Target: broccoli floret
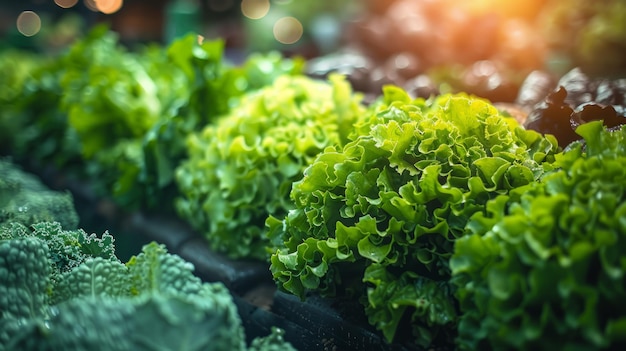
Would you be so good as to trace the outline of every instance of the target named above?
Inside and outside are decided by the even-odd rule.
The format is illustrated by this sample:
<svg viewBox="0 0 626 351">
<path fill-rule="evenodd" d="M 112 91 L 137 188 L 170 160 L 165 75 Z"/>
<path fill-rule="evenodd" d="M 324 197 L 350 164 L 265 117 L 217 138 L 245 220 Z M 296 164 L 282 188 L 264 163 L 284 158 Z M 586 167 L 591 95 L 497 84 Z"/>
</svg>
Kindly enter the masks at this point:
<svg viewBox="0 0 626 351">
<path fill-rule="evenodd" d="M 55 221 L 60 223 L 64 228 L 71 229 L 77 228 L 79 219 L 75 209 L 72 195 L 68 191 L 62 192 L 50 190 L 33 175 L 20 170 L 17 166 L 9 162 L 0 160 L 0 227 L 8 222 L 17 222 L 26 225 L 47 221 Z"/>
</svg>

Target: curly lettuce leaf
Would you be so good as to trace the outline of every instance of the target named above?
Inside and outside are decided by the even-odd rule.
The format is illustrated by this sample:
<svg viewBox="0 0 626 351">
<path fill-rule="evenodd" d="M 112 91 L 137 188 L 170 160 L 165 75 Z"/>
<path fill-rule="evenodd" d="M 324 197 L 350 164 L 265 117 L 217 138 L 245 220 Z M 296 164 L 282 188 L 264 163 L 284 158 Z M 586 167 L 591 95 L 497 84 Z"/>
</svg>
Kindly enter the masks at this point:
<svg viewBox="0 0 626 351">
<path fill-rule="evenodd" d="M 292 183 L 300 178 L 303 170 L 326 147 L 343 144 L 351 130 L 351 126 L 363 110 L 358 94 L 352 95 L 348 83 L 339 76 L 335 76 L 328 82 L 318 81 L 305 77 L 280 76 L 272 85 L 245 96 L 239 105 L 213 125 L 207 127 L 200 133 L 192 134 L 188 139 L 189 159 L 176 169 L 177 183 L 183 196 L 178 199 L 176 205 L 179 214 L 205 235 L 213 248 L 234 257 L 267 258 L 266 247 L 272 245 L 265 236 L 265 221 L 268 215 L 281 216 L 293 207 L 289 198 Z"/>
<path fill-rule="evenodd" d="M 296 58 L 286 58 L 277 52 L 262 54 L 251 54 L 240 66 L 228 63 L 223 56 L 223 41 L 214 41 L 200 40 L 195 36 L 189 35 L 172 43 L 167 49 L 167 65 L 177 68 L 182 74 L 184 83 L 178 98 L 171 103 L 162 119 L 155 124 L 144 136 L 142 145 L 144 158 L 139 169 L 139 178 L 145 191 L 149 207 L 162 207 L 163 203 L 174 203 L 174 198 L 179 194 L 175 182 L 175 170 L 187 157 L 186 137 L 214 123 L 221 116 L 228 113 L 233 107 L 238 105 L 244 95 L 270 85 L 281 75 L 300 75 L 303 70 L 303 60 Z M 163 77 L 163 73 L 153 73 L 157 77 Z"/>
<path fill-rule="evenodd" d="M 402 320 L 409 309 L 415 309 L 411 321 L 411 332 L 416 336 L 417 344 L 421 347 L 427 347 L 434 344 L 447 342 L 447 338 L 454 337 L 453 331 L 457 317 L 457 312 L 451 287 L 446 281 L 434 281 L 410 271 L 403 272 L 399 276 L 390 272 L 383 266 L 379 264 L 373 264 L 368 266 L 364 274 L 363 281 L 371 284 L 367 291 L 368 305 L 365 309 L 372 324 L 376 324 L 388 340 L 392 340 L 398 328 L 402 328 Z"/>
<path fill-rule="evenodd" d="M 411 292 L 416 299 L 426 293 L 428 285 L 417 284 L 418 279 L 446 285 L 451 276 L 448 261 L 453 251 L 455 241 L 466 234 L 466 226 L 472 215 L 484 211 L 486 203 L 496 196 L 533 182 L 548 169 L 558 149 L 556 140 L 519 127 L 514 119 L 503 116 L 487 101 L 462 94 L 441 96 L 433 99 L 411 99 L 399 87 L 386 87 L 382 102 L 372 106 L 367 115 L 359 121 L 345 146 L 325 149 L 305 170 L 303 179 L 295 182 L 290 195 L 296 207 L 281 219 L 268 219 L 270 235 L 282 239 L 283 245 L 272 255 L 270 269 L 280 288 L 303 298 L 311 291 L 327 295 L 352 291 L 363 301 L 371 323 L 383 331 L 389 341 L 393 340 L 398 328 L 397 320 L 410 316 L 416 342 L 422 345 L 430 344 L 435 337 L 425 332 L 417 326 L 428 325 L 444 334 L 453 335 L 459 311 L 442 307 L 455 305 L 453 295 L 445 295 L 438 307 L 450 312 L 445 319 L 431 319 L 402 298 L 379 298 L 383 292 L 406 292 L 410 288 L 397 285 L 397 276 L 408 286 L 420 286 Z M 393 273 L 377 276 L 374 290 L 369 290 L 374 283 L 364 278 L 363 285 L 355 285 L 351 276 L 358 272 L 367 272 L 375 266 Z M 405 311 L 395 306 L 408 306 Z M 369 296 L 365 291 L 377 291 Z"/>
<path fill-rule="evenodd" d="M 36 55 L 31 59 L 25 55 L 18 66 L 13 64 L 18 57 L 15 53 L 0 54 L 0 74 L 15 83 L 10 92 L 0 92 L 0 97 L 7 105 L 0 115 L 0 124 L 3 128 L 1 146 L 21 160 L 27 160 L 41 167 L 53 164 L 82 179 L 88 176 L 97 195 L 110 197 L 124 209 L 135 210 L 139 208 L 167 213 L 173 211 L 173 200 L 177 193 L 174 170 L 186 156 L 185 138 L 190 134 L 199 131 L 238 104 L 243 95 L 269 85 L 280 75 L 299 75 L 303 73 L 304 60 L 300 58 L 285 58 L 278 52 L 251 55 L 241 64 L 236 65 L 226 60 L 223 40 L 202 40 L 199 36 L 191 34 L 178 39 L 167 46 L 151 45 L 130 50 L 119 42 L 119 36 L 105 25 L 97 25 L 59 55 L 43 58 Z M 40 63 L 40 67 L 24 73 L 25 68 Z"/>
<path fill-rule="evenodd" d="M 623 336 L 626 311 L 617 302 L 625 297 L 623 250 L 626 233 L 625 216 L 626 176 L 624 169 L 626 162 L 626 127 L 612 132 L 603 129 L 601 120 L 580 125 L 577 131 L 587 141 L 584 149 L 581 142 L 555 157 L 556 170 L 545 174 L 537 181 L 496 198 L 487 204 L 487 213 L 473 216 L 468 227 L 472 233 L 458 240 L 450 264 L 462 314 L 459 324 L 459 345 L 461 349 L 471 350 L 483 348 L 529 350 L 561 348 L 580 349 L 616 349 L 626 343 Z"/>
<path fill-rule="evenodd" d="M 121 139 L 141 137 L 158 118 L 161 106 L 156 94 L 157 88 L 141 63 L 138 55 L 127 51 L 118 43 L 117 36 L 105 27 L 99 27 L 94 29 L 80 42 L 72 46 L 67 54 L 62 59 L 67 68 L 60 79 L 63 92 L 63 99 L 60 107 L 68 113 L 69 124 L 77 131 L 80 138 L 84 156 L 89 159 L 108 146 L 117 142 Z"/>
</svg>

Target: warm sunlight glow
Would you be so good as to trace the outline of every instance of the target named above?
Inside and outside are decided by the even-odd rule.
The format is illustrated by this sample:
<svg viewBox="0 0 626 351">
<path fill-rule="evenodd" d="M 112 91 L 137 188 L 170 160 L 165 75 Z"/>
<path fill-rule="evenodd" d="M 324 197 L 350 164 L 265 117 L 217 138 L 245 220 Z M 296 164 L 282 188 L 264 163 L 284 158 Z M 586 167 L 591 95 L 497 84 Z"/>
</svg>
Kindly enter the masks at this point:
<svg viewBox="0 0 626 351">
<path fill-rule="evenodd" d="M 268 14 L 270 8 L 270 4 L 269 0 L 243 0 L 241 3 L 241 10 L 244 16 L 251 19 L 258 19 L 262 18 Z"/>
<path fill-rule="evenodd" d="M 283 44 L 293 44 L 300 40 L 303 34 L 303 27 L 300 21 L 293 17 L 283 17 L 276 21 L 273 28 L 273 33 L 276 40 Z"/>
<path fill-rule="evenodd" d="M 67 8 L 65 9 L 71 8 L 77 4 L 78 2 L 78 0 L 54 0 L 55 4 L 62 8 Z"/>
<path fill-rule="evenodd" d="M 495 13 L 510 18 L 532 18 L 537 15 L 539 10 L 545 1 L 545 0 L 506 1 L 499 0 L 451 0 L 459 5 L 468 9 L 472 12 L 481 14 L 488 13 Z"/>
<path fill-rule="evenodd" d="M 39 16 L 35 12 L 31 11 L 24 11 L 17 17 L 17 28 L 20 33 L 25 36 L 30 37 L 36 35 L 40 31 L 41 27 L 41 20 Z"/>
</svg>

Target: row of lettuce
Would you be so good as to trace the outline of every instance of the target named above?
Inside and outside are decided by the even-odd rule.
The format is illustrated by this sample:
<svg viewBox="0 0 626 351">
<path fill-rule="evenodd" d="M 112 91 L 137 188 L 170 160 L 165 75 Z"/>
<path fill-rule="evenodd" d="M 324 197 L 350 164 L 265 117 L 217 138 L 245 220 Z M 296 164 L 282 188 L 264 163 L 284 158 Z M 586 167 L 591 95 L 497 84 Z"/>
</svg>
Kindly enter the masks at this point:
<svg viewBox="0 0 626 351">
<path fill-rule="evenodd" d="M 10 51 L 3 54 L 1 60 L 3 80 L 1 95 L 3 109 L 0 117 L 2 146 L 9 149 L 15 158 L 27 158 L 36 163 L 54 163 L 55 167 L 90 177 L 100 194 L 109 194 L 126 209 L 155 208 L 162 205 L 173 184 L 173 171 L 185 152 L 185 136 L 200 129 L 218 116 L 228 112 L 234 100 L 245 93 L 269 84 L 279 75 L 301 73 L 303 60 L 284 60 L 277 54 L 255 55 L 242 65 L 234 66 L 225 60 L 225 50 L 222 40 L 206 41 L 192 34 L 165 47 L 155 45 L 129 50 L 120 44 L 115 33 L 102 26 L 96 28 L 61 55 L 49 56 Z"/>
<path fill-rule="evenodd" d="M 114 237 L 107 232 L 98 236 L 77 228 L 79 222 L 71 194 L 50 190 L 34 176 L 24 172 L 12 163 L 0 159 L 0 296 L 0 350 L 182 350 L 248 350 L 253 351 L 294 350 L 293 346 L 283 340 L 283 331 L 275 328 L 269 336 L 255 338 L 247 345 L 242 322 L 231 294 L 222 283 L 204 283 L 193 274 L 193 265 L 176 255 L 168 253 L 164 246 L 153 242 L 144 246 L 140 253 L 123 262 L 117 257 Z"/>
<path fill-rule="evenodd" d="M 466 350 L 489 349 L 608 349 L 626 343 L 626 309 L 619 307 L 626 294 L 624 250 L 626 237 L 626 128 L 605 128 L 600 120 L 578 126 L 577 132 L 584 140 L 563 149 L 554 137 L 526 129 L 486 100 L 460 93 L 414 99 L 398 87 L 386 86 L 374 103 L 366 106 L 341 75 L 322 81 L 303 76 L 304 61 L 275 54 L 253 56 L 239 66 L 228 63 L 220 41 L 201 41 L 190 35 L 167 46 L 127 52 L 116 42 L 114 34 L 100 27 L 60 57 L 49 59 L 6 55 L 0 71 L 15 83 L 0 95 L 6 107 L 0 113 L 2 142 L 15 158 L 43 164 L 53 163 L 64 172 L 78 174 L 127 210 L 172 211 L 206 237 L 212 248 L 235 258 L 265 259 L 279 288 L 305 299 L 309 293 L 362 303 L 369 322 L 390 341 L 425 347 L 446 346 Z"/>
</svg>

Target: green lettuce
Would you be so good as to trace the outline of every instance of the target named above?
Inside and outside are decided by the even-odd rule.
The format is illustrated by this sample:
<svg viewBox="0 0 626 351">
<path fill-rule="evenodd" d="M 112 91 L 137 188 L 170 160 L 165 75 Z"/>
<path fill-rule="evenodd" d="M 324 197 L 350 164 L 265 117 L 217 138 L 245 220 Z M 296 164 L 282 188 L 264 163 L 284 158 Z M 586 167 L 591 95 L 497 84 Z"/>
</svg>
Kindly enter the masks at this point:
<svg viewBox="0 0 626 351">
<path fill-rule="evenodd" d="M 176 202 L 177 212 L 197 230 L 204 234 L 213 248 L 234 258 L 249 257 L 259 259 L 267 259 L 266 247 L 271 246 L 265 235 L 265 221 L 269 214 L 280 216 L 286 214 L 293 206 L 289 198 L 292 183 L 300 179 L 304 169 L 315 157 L 327 147 L 345 143 L 355 121 L 365 108 L 360 104 L 360 96 L 352 93 L 349 84 L 339 76 L 335 76 L 328 82 L 315 80 L 302 76 L 281 76 L 271 85 L 243 97 L 241 103 L 229 113 L 199 133 L 192 134 L 188 139 L 188 159 L 176 170 L 176 180 L 182 195 Z"/>
<path fill-rule="evenodd" d="M 555 170 L 545 174 L 537 181 L 498 197 L 488 203 L 486 212 L 476 214 L 467 225 L 471 233 L 457 241 L 450 263 L 462 314 L 459 324 L 459 348 L 466 350 L 486 349 L 503 350 L 599 350 L 618 349 L 626 345 L 626 310 L 621 302 L 626 298 L 625 271 L 626 219 L 626 126 L 608 132 L 599 120 L 580 125 L 575 131 L 585 139 L 556 155 Z"/>
<path fill-rule="evenodd" d="M 28 163 L 34 166 L 43 167 L 52 165 L 76 171 L 76 164 L 81 158 L 80 150 L 75 133 L 68 129 L 67 115 L 59 110 L 63 93 L 60 84 L 60 78 L 67 67 L 56 56 L 44 56 L 39 54 L 8 51 L 0 54 L 0 78 L 6 88 L 0 89 L 0 102 L 2 109 L 0 116 L 0 152 L 10 154 L 15 160 Z"/>
<path fill-rule="evenodd" d="M 119 41 L 119 36 L 105 25 L 98 25 L 56 55 L 47 56 L 10 51 L 0 54 L 0 77 L 10 84 L 10 89 L 0 89 L 0 101 L 4 107 L 0 114 L 0 151 L 9 153 L 21 162 L 27 162 L 38 168 L 54 166 L 70 177 L 88 180 L 96 196 L 108 197 L 125 210 L 142 209 L 172 214 L 174 198 L 178 192 L 174 179 L 174 170 L 186 156 L 185 138 L 190 134 L 199 131 L 238 104 L 241 96 L 270 84 L 280 75 L 301 75 L 304 69 L 304 59 L 297 57 L 285 58 L 278 52 L 251 54 L 240 64 L 231 63 L 227 58 L 223 39 L 205 40 L 191 33 L 165 46 L 155 44 L 128 48 Z"/>
<path fill-rule="evenodd" d="M 269 236 L 284 243 L 271 257 L 271 271 L 280 288 L 303 298 L 310 292 L 331 296 L 355 296 L 363 302 L 370 322 L 382 331 L 388 341 L 393 340 L 402 323 L 410 321 L 415 342 L 422 347 L 452 339 L 458 316 L 452 288 L 449 284 L 450 272 L 448 264 L 456 240 L 466 234 L 465 226 L 473 214 L 483 211 L 488 200 L 534 181 L 544 172 L 544 162 L 551 161 L 558 147 L 555 139 L 522 129 L 512 118 L 503 117 L 488 101 L 461 94 L 440 96 L 433 99 L 412 99 L 400 88 L 388 86 L 384 90 L 384 100 L 372 107 L 366 117 L 357 124 L 346 146 L 327 147 L 305 170 L 303 179 L 295 182 L 290 195 L 296 206 L 283 217 L 269 217 Z"/>
<path fill-rule="evenodd" d="M 198 36 L 188 35 L 173 42 L 166 50 L 166 55 L 158 55 L 150 62 L 166 61 L 151 66 L 160 71 L 151 72 L 161 90 L 172 85 L 168 80 L 173 74 L 163 74 L 172 67 L 182 78 L 184 87 L 175 89 L 169 97 L 171 101 L 167 105 L 162 117 L 143 137 L 142 146 L 143 162 L 138 174 L 149 208 L 160 207 L 164 204 L 173 204 L 178 192 L 175 182 L 175 170 L 181 162 L 187 158 L 186 138 L 212 124 L 221 116 L 228 113 L 230 109 L 239 104 L 241 96 L 272 84 L 275 79 L 282 75 L 298 75 L 302 73 L 304 61 L 298 57 L 287 59 L 277 52 L 251 54 L 241 65 L 233 65 L 224 58 L 224 43 L 220 41 L 199 41 Z M 125 182 L 131 186 L 133 182 Z"/>
<path fill-rule="evenodd" d="M 139 55 L 128 51 L 118 43 L 118 37 L 106 27 L 98 27 L 90 32 L 85 38 L 70 47 L 67 53 L 61 57 L 67 67 L 61 79 L 61 86 L 64 92 L 61 107 L 68 115 L 69 124 L 80 134 L 83 155 L 89 159 L 121 140 L 141 137 L 158 119 L 162 107 L 156 93 L 158 88 L 150 77 L 141 63 Z"/>
</svg>

